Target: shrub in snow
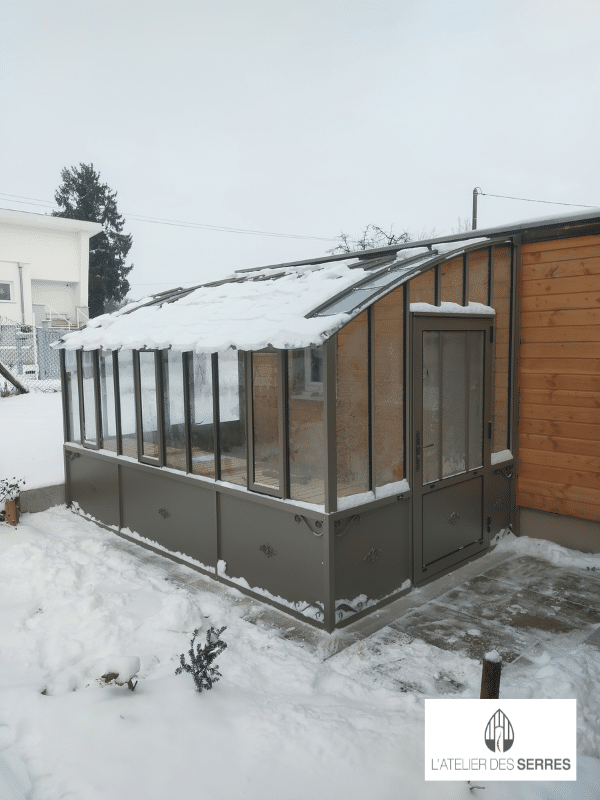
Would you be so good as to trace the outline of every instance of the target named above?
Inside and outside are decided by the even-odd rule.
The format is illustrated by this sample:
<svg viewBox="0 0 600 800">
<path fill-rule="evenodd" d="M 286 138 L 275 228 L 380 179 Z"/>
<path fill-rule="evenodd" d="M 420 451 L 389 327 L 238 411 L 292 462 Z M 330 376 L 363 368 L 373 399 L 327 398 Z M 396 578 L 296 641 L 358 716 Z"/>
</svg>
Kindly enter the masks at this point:
<svg viewBox="0 0 600 800">
<path fill-rule="evenodd" d="M 0 502 L 8 500 L 15 500 L 19 496 L 21 485 L 25 485 L 25 480 L 14 477 L 12 479 L 4 478 L 0 480 Z"/>
<path fill-rule="evenodd" d="M 126 684 L 130 690 L 134 690 L 137 684 L 133 679 L 140 670 L 140 659 L 137 657 L 119 657 L 111 656 L 101 660 L 96 664 L 93 670 L 96 675 L 100 674 L 96 681 L 102 686 L 111 685 L 122 686 Z"/>
<path fill-rule="evenodd" d="M 185 654 L 180 654 L 180 666 L 176 669 L 175 674 L 179 674 L 183 671 L 192 674 L 197 691 L 200 692 L 204 689 L 209 689 L 222 677 L 217 668 L 211 666 L 215 659 L 228 645 L 219 638 L 226 627 L 217 630 L 212 626 L 206 634 L 206 645 L 202 648 L 200 644 L 196 644 L 196 652 L 194 652 L 194 643 L 200 629 L 194 630 L 190 649 L 188 653 L 191 664 L 186 664 L 185 659 Z"/>
</svg>

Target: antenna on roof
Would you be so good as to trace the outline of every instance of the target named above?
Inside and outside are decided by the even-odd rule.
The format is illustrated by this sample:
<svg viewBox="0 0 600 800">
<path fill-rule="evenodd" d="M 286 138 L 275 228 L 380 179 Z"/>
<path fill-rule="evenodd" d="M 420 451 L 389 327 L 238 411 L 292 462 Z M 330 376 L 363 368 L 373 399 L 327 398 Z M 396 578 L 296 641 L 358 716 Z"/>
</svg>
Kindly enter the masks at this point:
<svg viewBox="0 0 600 800">
<path fill-rule="evenodd" d="M 475 187 L 473 190 L 473 199 L 472 222 L 472 230 L 476 230 L 477 226 L 477 198 L 478 194 L 483 194 L 483 193 L 480 187 Z"/>
</svg>

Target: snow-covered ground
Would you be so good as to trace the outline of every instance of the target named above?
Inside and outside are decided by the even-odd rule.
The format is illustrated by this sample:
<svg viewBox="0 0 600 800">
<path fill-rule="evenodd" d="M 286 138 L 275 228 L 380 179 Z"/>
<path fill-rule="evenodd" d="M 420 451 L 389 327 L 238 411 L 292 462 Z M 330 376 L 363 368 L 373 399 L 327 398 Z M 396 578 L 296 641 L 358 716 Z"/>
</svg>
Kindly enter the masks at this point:
<svg viewBox="0 0 600 800">
<path fill-rule="evenodd" d="M 64 482 L 63 449 L 62 396 L 60 392 L 48 393 L 33 391 L 27 394 L 0 398 L 0 478 L 9 477 L 25 478 L 26 483 L 23 490 L 60 484 Z"/>
<path fill-rule="evenodd" d="M 441 695 L 444 685 L 462 686 L 456 697 L 478 697 L 482 667 L 476 661 L 385 630 L 329 658 L 281 635 L 278 630 L 245 621 L 236 590 L 209 591 L 167 581 L 160 563 L 146 563 L 112 544 L 122 540 L 61 506 L 42 513 L 24 515 L 17 530 L 0 523 L 0 800 L 179 800 L 184 797 L 217 800 L 396 800 L 407 798 L 450 800 L 479 796 L 491 800 L 596 800 L 600 795 L 600 651 L 586 644 L 566 650 L 557 638 L 530 667 L 504 671 L 500 696 L 519 698 L 578 698 L 578 779 L 576 783 L 484 783 L 486 789 L 470 789 L 466 783 L 424 782 L 424 699 Z M 63 462 L 53 443 L 60 430 L 60 413 L 55 414 L 55 396 L 45 395 L 41 406 L 25 397 L 0 399 L 0 421 L 13 412 L 21 431 L 11 454 L 3 447 L 0 476 L 23 473 L 22 451 L 32 450 L 55 467 L 47 469 L 53 483 Z M 229 646 L 216 660 L 223 677 L 212 690 L 197 694 L 189 674 L 174 675 L 181 653 L 187 653 L 193 628 L 226 627 L 223 637 Z M 508 536 L 497 546 L 580 568 L 599 566 L 599 559 L 545 543 Z M 123 686 L 101 686 L 97 680 L 111 664 L 129 663 L 137 657 L 141 664 L 134 692 Z M 45 414 L 45 436 L 40 437 L 32 413 Z"/>
</svg>

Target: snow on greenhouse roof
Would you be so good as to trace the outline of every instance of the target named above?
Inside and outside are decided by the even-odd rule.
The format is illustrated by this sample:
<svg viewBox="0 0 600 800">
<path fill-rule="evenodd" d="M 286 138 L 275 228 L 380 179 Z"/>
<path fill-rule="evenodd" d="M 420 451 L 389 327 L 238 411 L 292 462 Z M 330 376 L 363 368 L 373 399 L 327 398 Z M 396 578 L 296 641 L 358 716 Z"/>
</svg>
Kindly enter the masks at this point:
<svg viewBox="0 0 600 800">
<path fill-rule="evenodd" d="M 301 348 L 322 343 L 374 300 L 434 264 L 481 245 L 506 241 L 509 236 L 522 231 L 598 220 L 600 210 L 539 219 L 347 254 L 330 255 L 310 260 L 242 270 L 227 279 L 187 289 L 175 289 L 137 301 L 114 313 L 93 318 L 83 330 L 66 334 L 57 346 L 68 350 L 169 348 L 180 351 L 222 352 L 228 349 L 257 350 L 270 346 L 279 349 Z"/>
<path fill-rule="evenodd" d="M 182 292 L 180 297 L 147 298 L 112 314 L 95 317 L 83 330 L 66 334 L 62 341 L 65 349 L 170 348 L 181 351 L 222 352 L 230 348 L 256 350 L 269 346 L 277 348 L 297 348 L 322 343 L 332 332 L 349 320 L 349 314 L 307 319 L 306 315 L 331 297 L 348 288 L 370 274 L 354 256 L 342 261 L 323 264 L 313 268 L 297 267 L 280 271 L 262 270 L 248 275 Z"/>
<path fill-rule="evenodd" d="M 316 259 L 312 262 L 240 271 L 229 278 L 189 289 L 174 289 L 131 303 L 118 311 L 92 319 L 84 329 L 66 334 L 57 346 L 68 350 L 171 348 L 178 351 L 223 352 L 231 348 L 243 350 L 259 350 L 263 348 L 292 349 L 321 344 L 371 302 L 443 256 L 439 252 L 416 242 L 412 247 L 373 256 L 364 253 Z M 461 252 L 466 248 L 454 245 L 453 252 Z"/>
</svg>

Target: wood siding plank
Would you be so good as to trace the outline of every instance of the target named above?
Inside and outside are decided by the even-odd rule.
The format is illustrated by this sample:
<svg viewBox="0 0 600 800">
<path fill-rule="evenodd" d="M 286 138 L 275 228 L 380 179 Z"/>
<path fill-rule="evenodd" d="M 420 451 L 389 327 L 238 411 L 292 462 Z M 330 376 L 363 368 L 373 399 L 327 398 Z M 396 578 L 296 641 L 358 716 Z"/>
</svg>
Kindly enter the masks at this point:
<svg viewBox="0 0 600 800">
<path fill-rule="evenodd" d="M 566 309 L 550 311 L 534 311 L 521 314 L 521 327 L 549 327 L 600 325 L 600 309 L 589 308 L 591 309 Z"/>
<path fill-rule="evenodd" d="M 553 452 L 546 450 L 534 450 L 523 447 L 520 451 L 520 464 L 549 466 L 550 467 L 556 467 L 569 472 L 588 472 L 597 476 L 600 472 L 600 457 L 577 455 L 571 453 Z"/>
<path fill-rule="evenodd" d="M 587 359 L 598 360 L 600 356 L 600 348 L 596 342 L 563 342 L 541 343 L 523 343 L 521 347 L 521 358 L 545 358 L 560 359 L 564 358 L 577 361 L 583 359 Z"/>
<path fill-rule="evenodd" d="M 548 295 L 529 297 L 523 297 L 521 301 L 522 312 L 543 311 L 577 309 L 600 308 L 600 290 L 587 290 L 589 291 L 579 293 Z"/>
<path fill-rule="evenodd" d="M 600 342 L 600 325 L 593 325 L 591 326 L 579 326 L 545 327 L 521 328 L 520 333 L 521 343 L 544 342 Z M 600 349 L 600 344 L 595 346 Z"/>
<path fill-rule="evenodd" d="M 527 282 L 535 280 L 543 280 L 555 278 L 561 278 L 576 277 L 588 275 L 595 275 L 600 273 L 600 257 L 593 257 L 589 258 L 581 258 L 565 261 L 551 262 L 540 264 L 522 265 L 521 278 L 523 282 Z"/>
<path fill-rule="evenodd" d="M 566 438 L 589 439 L 596 440 L 600 439 L 600 424 L 586 423 L 565 422 L 553 420 L 535 419 L 528 419 L 524 418 L 520 420 L 520 432 L 541 435 L 554 436 Z"/>
<path fill-rule="evenodd" d="M 600 424 L 600 408 L 572 408 L 561 406 L 539 404 L 535 405 L 521 402 L 519 411 L 521 419 L 549 420 L 582 423 Z"/>
<path fill-rule="evenodd" d="M 568 390 L 573 388 L 573 377 L 570 375 L 563 375 L 556 373 L 524 373 L 520 375 L 520 386 L 521 390 L 528 388 L 546 388 L 553 389 Z M 577 378 L 577 386 L 581 391 L 592 392 L 600 392 L 600 376 L 588 375 L 579 375 Z"/>
<path fill-rule="evenodd" d="M 521 388 L 520 401 L 525 404 L 537 404 L 557 406 L 565 406 L 573 408 L 589 408 L 600 409 L 600 397 L 596 392 L 592 392 L 545 389 L 531 389 Z"/>
<path fill-rule="evenodd" d="M 520 448 L 536 450 L 539 454 L 543 451 L 590 456 L 600 458 L 600 441 L 551 436 L 545 436 L 533 434 L 525 434 L 520 432 L 519 440 Z"/>
<path fill-rule="evenodd" d="M 517 494 L 517 504 L 522 507 L 545 511 L 552 513 L 576 517 L 582 519 L 588 519 L 594 521 L 600 521 L 600 508 L 598 507 L 565 499 L 538 495 L 521 491 Z"/>
<path fill-rule="evenodd" d="M 592 359 L 580 359 L 573 361 L 568 359 L 554 358 L 522 358 L 520 364 L 520 371 L 523 373 L 534 373 L 582 375 L 600 375 L 600 358 Z"/>
</svg>

